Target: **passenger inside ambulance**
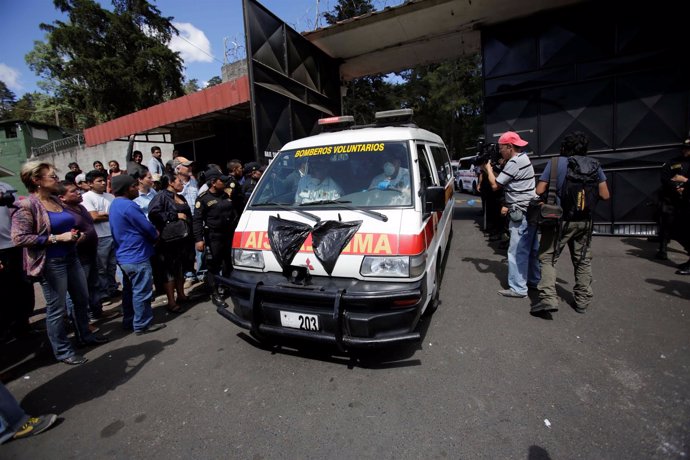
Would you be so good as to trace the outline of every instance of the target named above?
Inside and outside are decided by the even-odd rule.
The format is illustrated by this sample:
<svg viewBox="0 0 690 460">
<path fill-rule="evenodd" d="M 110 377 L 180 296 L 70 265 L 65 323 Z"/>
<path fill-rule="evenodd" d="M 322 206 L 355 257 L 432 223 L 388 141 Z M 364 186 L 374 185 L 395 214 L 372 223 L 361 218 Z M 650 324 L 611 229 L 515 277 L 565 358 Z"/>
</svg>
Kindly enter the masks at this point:
<svg viewBox="0 0 690 460">
<path fill-rule="evenodd" d="M 410 175 L 408 169 L 401 167 L 401 154 L 392 147 L 390 152 L 384 153 L 383 158 L 384 162 L 382 167 L 383 172 L 373 178 L 369 186 L 370 190 L 375 189 L 384 190 L 389 189 L 403 192 L 407 191 L 409 194 L 410 182 Z"/>
</svg>

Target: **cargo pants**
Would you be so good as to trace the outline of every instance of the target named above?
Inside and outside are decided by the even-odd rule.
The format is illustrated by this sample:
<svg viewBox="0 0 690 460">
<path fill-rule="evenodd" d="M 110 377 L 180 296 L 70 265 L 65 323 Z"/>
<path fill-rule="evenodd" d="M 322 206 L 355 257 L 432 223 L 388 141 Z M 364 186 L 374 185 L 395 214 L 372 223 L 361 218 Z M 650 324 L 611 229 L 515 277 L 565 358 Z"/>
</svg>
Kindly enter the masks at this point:
<svg viewBox="0 0 690 460">
<path fill-rule="evenodd" d="M 591 261 L 592 257 L 591 248 L 588 244 L 591 228 L 591 222 L 586 221 L 582 222 L 565 222 L 560 225 L 562 229 L 559 243 L 557 239 L 557 227 L 542 227 L 539 251 L 539 259 L 541 267 L 541 279 L 538 285 L 540 303 L 551 306 L 558 306 L 559 300 L 556 289 L 556 281 L 557 275 L 555 265 L 558 258 L 553 256 L 558 242 L 560 254 L 567 243 L 569 249 L 574 270 L 575 280 L 573 291 L 576 307 L 585 309 L 590 306 L 593 295 L 591 286 L 592 280 L 592 272 Z"/>
</svg>

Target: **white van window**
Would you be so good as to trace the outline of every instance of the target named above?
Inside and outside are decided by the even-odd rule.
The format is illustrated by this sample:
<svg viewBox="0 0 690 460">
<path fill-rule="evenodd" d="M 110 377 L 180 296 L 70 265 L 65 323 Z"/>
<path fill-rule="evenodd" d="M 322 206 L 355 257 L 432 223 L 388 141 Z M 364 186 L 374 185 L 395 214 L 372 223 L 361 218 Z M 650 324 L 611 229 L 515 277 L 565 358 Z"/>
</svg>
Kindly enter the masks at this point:
<svg viewBox="0 0 690 460">
<path fill-rule="evenodd" d="M 281 151 L 266 171 L 254 194 L 249 206 L 267 206 L 271 205 L 292 206 L 324 206 L 347 203 L 364 207 L 392 207 L 412 205 L 412 191 L 413 187 L 409 170 L 410 158 L 407 141 L 328 145 Z"/>
<path fill-rule="evenodd" d="M 429 187 L 435 185 L 436 181 L 431 172 L 424 145 L 418 145 L 418 153 L 420 173 L 422 185 L 423 188 Z"/>
<path fill-rule="evenodd" d="M 431 152 L 435 162 L 437 170 L 440 183 L 444 186 L 453 179 L 452 169 L 450 164 L 450 160 L 446 150 L 444 148 L 437 146 L 431 146 Z"/>
</svg>

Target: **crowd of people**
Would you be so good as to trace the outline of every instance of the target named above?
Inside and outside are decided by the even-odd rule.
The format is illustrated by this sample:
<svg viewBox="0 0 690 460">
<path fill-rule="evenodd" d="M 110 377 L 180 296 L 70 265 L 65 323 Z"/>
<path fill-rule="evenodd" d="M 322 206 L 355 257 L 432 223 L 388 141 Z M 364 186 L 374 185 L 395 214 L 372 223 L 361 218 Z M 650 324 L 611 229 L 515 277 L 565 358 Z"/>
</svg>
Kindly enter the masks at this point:
<svg viewBox="0 0 690 460">
<path fill-rule="evenodd" d="M 153 146 L 148 166 L 143 164 L 143 155 L 138 151 L 127 153 L 127 170 L 121 170 L 117 161 L 111 160 L 107 171 L 101 161 L 94 161 L 92 170 L 83 173 L 76 162 L 71 163 L 62 181 L 54 165 L 43 161 L 28 161 L 22 166 L 20 177 L 29 194 L 21 200 L 14 196 L 9 185 L 0 181 L 0 280 L 3 288 L 12 289 L 17 299 L 12 309 L 1 309 L 2 341 L 36 334 L 30 321 L 35 306 L 34 283 L 40 284 L 46 304 L 45 328 L 55 359 L 69 365 L 80 365 L 88 360 L 79 350 L 107 342 L 107 338 L 98 333 L 97 321 L 122 314 L 122 328 L 138 335 L 152 333 L 166 327 L 154 320 L 152 301 L 158 293 L 166 296 L 168 312 L 181 314 L 190 298 L 185 293 L 186 277 L 205 276 L 213 304 L 225 306 L 225 294 L 215 281 L 214 275 L 227 275 L 232 269 L 231 243 L 234 230 L 245 203 L 264 170 L 257 162 L 244 165 L 237 159 L 227 162 L 227 173 L 218 165 L 210 165 L 195 176 L 195 162 L 178 155 L 164 165 L 161 159 L 161 148 Z M 6 388 L 0 386 L 0 441 L 37 434 L 55 423 L 55 414 L 32 417 L 24 413 Z M 107 310 L 103 307 L 121 299 L 121 308 Z"/>
</svg>

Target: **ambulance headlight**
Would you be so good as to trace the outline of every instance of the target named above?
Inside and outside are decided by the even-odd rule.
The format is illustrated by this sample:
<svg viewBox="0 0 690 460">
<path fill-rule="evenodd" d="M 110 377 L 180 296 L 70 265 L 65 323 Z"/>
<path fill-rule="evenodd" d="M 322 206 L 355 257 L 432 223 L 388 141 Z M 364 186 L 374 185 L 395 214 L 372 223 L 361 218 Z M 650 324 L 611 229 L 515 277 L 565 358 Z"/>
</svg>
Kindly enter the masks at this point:
<svg viewBox="0 0 690 460">
<path fill-rule="evenodd" d="M 240 267 L 244 267 L 260 269 L 264 269 L 264 262 L 263 255 L 262 251 L 242 249 L 233 249 L 233 262 L 234 266 Z"/>
<path fill-rule="evenodd" d="M 364 257 L 361 267 L 360 272 L 362 276 L 379 277 L 399 277 L 397 278 L 407 277 L 416 278 L 424 273 L 426 266 L 426 254 L 423 253 L 416 256 L 368 256 Z"/>
</svg>

